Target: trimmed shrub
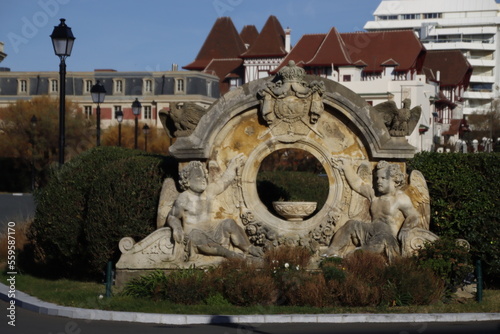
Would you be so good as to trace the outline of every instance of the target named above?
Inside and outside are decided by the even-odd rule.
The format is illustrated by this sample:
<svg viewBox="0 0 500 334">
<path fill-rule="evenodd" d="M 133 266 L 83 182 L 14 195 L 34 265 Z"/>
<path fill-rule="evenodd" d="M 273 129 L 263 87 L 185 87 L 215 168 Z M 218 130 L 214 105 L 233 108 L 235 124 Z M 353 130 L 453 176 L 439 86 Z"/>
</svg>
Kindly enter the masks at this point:
<svg viewBox="0 0 500 334">
<path fill-rule="evenodd" d="M 469 154 L 451 153 L 443 154 L 437 153 L 423 152 L 416 155 L 409 163 L 409 168 L 421 171 L 427 180 L 431 201 L 431 230 L 440 236 L 454 239 L 459 238 L 467 240 L 471 246 L 471 253 L 474 260 L 482 260 L 486 282 L 499 285 L 496 279 L 500 274 L 500 153 L 483 153 Z"/>
<path fill-rule="evenodd" d="M 190 305 L 201 304 L 210 296 L 215 294 L 213 287 L 214 286 L 207 281 L 207 275 L 202 269 L 190 268 L 188 269 L 183 269 L 175 270 L 169 273 L 161 287 L 161 291 L 165 299 L 174 303 Z"/>
<path fill-rule="evenodd" d="M 95 278 L 100 276 L 106 262 L 116 258 L 119 232 L 135 231 L 129 235 L 142 236 L 154 230 L 157 205 L 163 179 L 168 175 L 176 175 L 176 165 L 173 158 L 148 154 L 142 151 L 100 146 L 85 152 L 55 170 L 47 185 L 34 194 L 37 206 L 35 219 L 28 232 L 29 246 L 21 257 L 24 261 L 20 261 L 23 269 L 28 271 L 37 268 L 36 274 L 54 277 L 66 277 L 82 279 Z M 122 211 L 115 212 L 115 208 L 122 208 Z M 131 210 L 124 211 L 127 205 Z"/>
</svg>

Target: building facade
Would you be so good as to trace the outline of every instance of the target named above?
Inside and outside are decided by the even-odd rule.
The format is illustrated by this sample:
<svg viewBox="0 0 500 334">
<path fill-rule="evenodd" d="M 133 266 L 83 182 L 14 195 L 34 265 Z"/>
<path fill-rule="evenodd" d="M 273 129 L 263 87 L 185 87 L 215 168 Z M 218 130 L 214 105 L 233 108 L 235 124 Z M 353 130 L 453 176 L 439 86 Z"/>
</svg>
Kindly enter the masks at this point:
<svg viewBox="0 0 500 334">
<path fill-rule="evenodd" d="M 394 0 L 383 0 L 374 12 L 374 20 L 366 23 L 364 27 L 368 32 L 409 29 L 415 32 L 428 50 L 460 50 L 472 66 L 473 70 L 468 89 L 461 96 L 463 100 L 463 108 L 458 108 L 466 115 L 476 112 L 487 112 L 492 110 L 492 100 L 499 98 L 500 76 L 500 31 L 500 15 L 499 4 L 492 0 Z M 453 118 L 457 119 L 461 116 L 457 115 Z"/>
<path fill-rule="evenodd" d="M 132 102 L 137 98 L 142 104 L 141 114 L 137 118 L 142 122 L 154 127 L 163 127 L 157 114 L 161 109 L 168 109 L 174 104 L 191 102 L 207 108 L 220 96 L 218 78 L 210 74 L 190 71 L 140 72 L 121 72 L 113 70 L 96 70 L 92 72 L 67 72 L 65 85 L 66 91 L 66 98 L 78 104 L 87 117 L 94 117 L 97 105 L 93 103 L 90 92 L 93 85 L 99 81 L 105 88 L 106 94 L 104 103 L 100 104 L 101 112 L 101 126 L 105 128 L 116 123 L 115 111 L 122 111 L 125 123 L 134 122 L 135 116 L 132 112 Z M 58 72 L 16 72 L 5 69 L 0 72 L 0 108 L 21 99 L 29 100 L 36 96 L 48 95 L 58 99 L 59 95 L 60 80 Z"/>
</svg>

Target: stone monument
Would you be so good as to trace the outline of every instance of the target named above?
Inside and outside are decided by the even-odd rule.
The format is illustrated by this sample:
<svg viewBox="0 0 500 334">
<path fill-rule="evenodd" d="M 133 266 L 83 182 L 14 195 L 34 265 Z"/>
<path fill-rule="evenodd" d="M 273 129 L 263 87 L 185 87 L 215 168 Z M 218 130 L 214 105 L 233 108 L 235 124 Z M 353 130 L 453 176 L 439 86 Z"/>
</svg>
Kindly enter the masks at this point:
<svg viewBox="0 0 500 334">
<path fill-rule="evenodd" d="M 303 69 L 291 62 L 274 76 L 251 82 L 229 92 L 214 103 L 199 120 L 197 126 L 186 135 L 179 136 L 169 152 L 179 161 L 180 178 L 165 180 L 158 209 L 158 229 L 144 239 L 137 241 L 125 236 L 119 244 L 122 255 L 116 266 L 118 274 L 124 277 L 133 272 L 155 269 L 170 269 L 215 266 L 226 257 L 242 257 L 258 260 L 267 249 L 284 244 L 309 247 L 318 256 L 344 256 L 359 248 L 383 253 L 389 259 L 410 254 L 427 242 L 437 238 L 429 229 L 430 205 L 427 186 L 421 173 L 414 171 L 407 175 L 405 160 L 414 156 L 415 148 L 409 145 L 404 135 L 411 133 L 417 110 L 409 110 L 409 100 L 405 110 L 396 110 L 399 116 L 390 119 L 381 111 L 371 106 L 356 94 L 340 84 L 320 77 L 306 75 Z M 329 191 L 325 204 L 313 215 L 290 219 L 272 214 L 259 198 L 256 182 L 260 164 L 269 154 L 282 149 L 304 150 L 313 155 L 323 166 L 329 185 Z"/>
</svg>

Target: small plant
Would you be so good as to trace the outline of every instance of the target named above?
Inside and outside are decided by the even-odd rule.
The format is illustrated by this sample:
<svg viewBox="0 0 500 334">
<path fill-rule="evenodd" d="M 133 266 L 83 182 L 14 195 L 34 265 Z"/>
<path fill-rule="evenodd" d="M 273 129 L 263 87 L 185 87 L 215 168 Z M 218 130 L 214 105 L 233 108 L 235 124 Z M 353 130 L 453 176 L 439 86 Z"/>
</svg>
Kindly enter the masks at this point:
<svg viewBox="0 0 500 334">
<path fill-rule="evenodd" d="M 160 270 L 157 270 L 149 274 L 138 277 L 128 282 L 121 293 L 125 295 L 131 296 L 139 298 L 151 298 L 156 300 L 161 299 L 161 290 L 166 282 L 167 282 L 167 278 L 164 272 Z"/>
</svg>

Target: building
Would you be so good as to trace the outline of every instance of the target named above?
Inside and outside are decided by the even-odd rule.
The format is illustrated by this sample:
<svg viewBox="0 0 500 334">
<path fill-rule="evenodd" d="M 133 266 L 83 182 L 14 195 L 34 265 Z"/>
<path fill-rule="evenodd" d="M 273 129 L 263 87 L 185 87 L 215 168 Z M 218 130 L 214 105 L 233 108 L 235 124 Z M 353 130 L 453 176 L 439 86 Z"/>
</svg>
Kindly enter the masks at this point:
<svg viewBox="0 0 500 334">
<path fill-rule="evenodd" d="M 182 68 L 197 71 L 213 74 L 219 76 L 221 96 L 232 89 L 250 81 L 269 76 L 272 71 L 277 68 L 290 49 L 290 30 L 284 31 L 276 16 L 270 16 L 259 34 L 254 25 L 246 25 L 239 34 L 230 17 L 222 17 L 217 19 L 208 35 L 195 60 Z"/>
<path fill-rule="evenodd" d="M 215 23 L 195 61 L 183 68 L 216 74 L 219 78 L 222 94 L 243 83 L 274 74 L 291 60 L 311 74 L 318 75 L 341 83 L 362 96 L 369 103 L 375 105 L 393 99 L 400 108 L 404 99 L 410 98 L 413 106 L 422 107 L 421 128 L 408 137 L 409 142 L 420 150 L 430 150 L 434 148 L 435 141 L 434 136 L 442 137 L 438 144 L 443 144 L 450 139 L 458 139 L 458 133 L 449 132 L 452 117 L 451 110 L 456 109 L 457 104 L 469 82 L 472 68 L 463 55 L 452 51 L 444 51 L 436 57 L 427 55 L 435 51 L 428 52 L 424 45 L 411 30 L 372 32 L 340 33 L 333 27 L 327 34 L 310 34 L 302 36 L 292 48 L 290 41 L 290 29 L 283 30 L 276 17 L 270 16 L 259 34 L 253 26 L 245 26 L 239 35 L 230 18 L 219 18 Z M 247 50 L 241 53 L 242 45 Z"/>
<path fill-rule="evenodd" d="M 374 12 L 374 20 L 366 23 L 364 29 L 371 32 L 405 29 L 413 30 L 417 34 L 427 50 L 436 51 L 459 50 L 473 67 L 473 71 L 468 89 L 461 96 L 463 100 L 463 114 L 467 115 L 476 112 L 489 112 L 492 108 L 492 101 L 499 97 L 500 77 L 500 31 L 500 15 L 499 4 L 492 0 L 383 0 Z M 457 119 L 462 117 L 458 114 L 453 118 Z"/>
<path fill-rule="evenodd" d="M 164 108 L 170 108 L 173 104 L 192 102 L 207 108 L 220 96 L 218 78 L 210 74 L 190 71 L 177 71 L 174 66 L 173 71 L 157 72 L 123 72 L 112 70 L 96 70 L 92 72 L 67 72 L 66 79 L 66 98 L 78 104 L 89 118 L 95 114 L 97 105 L 92 102 L 90 91 L 93 85 L 98 81 L 103 85 L 106 91 L 105 101 L 101 105 L 101 126 L 105 128 L 116 123 L 115 111 L 122 111 L 125 122 L 133 122 L 135 118 L 131 106 L 136 97 L 142 104 L 141 114 L 137 118 L 142 122 L 154 127 L 162 127 L 157 113 Z M 59 98 L 60 77 L 58 72 L 16 72 L 6 69 L 0 72 L 0 108 L 21 99 L 29 100 L 40 95 L 47 95 Z"/>
</svg>

